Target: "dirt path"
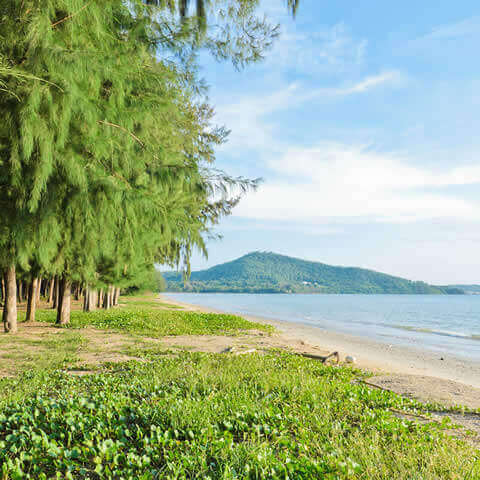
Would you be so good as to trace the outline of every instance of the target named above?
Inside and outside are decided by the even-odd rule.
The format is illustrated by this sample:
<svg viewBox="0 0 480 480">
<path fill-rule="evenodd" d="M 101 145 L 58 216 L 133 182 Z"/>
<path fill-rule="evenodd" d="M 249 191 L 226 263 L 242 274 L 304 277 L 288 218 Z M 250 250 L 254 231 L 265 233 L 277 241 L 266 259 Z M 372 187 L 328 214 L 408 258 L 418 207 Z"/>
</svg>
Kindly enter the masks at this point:
<svg viewBox="0 0 480 480">
<path fill-rule="evenodd" d="M 156 338 L 119 333 L 92 328 L 76 329 L 59 328 L 50 323 L 24 322 L 19 324 L 19 332 L 15 335 L 0 335 L 0 377 L 9 377 L 31 368 L 47 368 L 56 367 L 67 359 L 72 368 L 81 371 L 109 362 L 121 362 L 131 360 L 143 360 L 141 351 L 173 351 L 171 350 L 218 353 L 228 349 L 235 354 L 253 350 L 260 353 L 276 348 L 316 355 L 325 354 L 323 350 L 301 341 L 292 341 L 275 334 L 271 336 L 259 331 L 250 331 L 246 334 L 232 336 L 212 335 L 171 336 Z"/>
</svg>

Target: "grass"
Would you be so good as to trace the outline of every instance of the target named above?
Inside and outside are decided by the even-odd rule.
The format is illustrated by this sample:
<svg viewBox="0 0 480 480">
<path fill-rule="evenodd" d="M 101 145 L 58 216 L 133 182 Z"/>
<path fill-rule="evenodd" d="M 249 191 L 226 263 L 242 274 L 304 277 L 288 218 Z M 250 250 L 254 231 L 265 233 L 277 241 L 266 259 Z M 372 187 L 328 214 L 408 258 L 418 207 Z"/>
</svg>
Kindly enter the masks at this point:
<svg viewBox="0 0 480 480">
<path fill-rule="evenodd" d="M 141 296 L 126 296 L 121 298 L 122 305 L 133 306 L 141 306 L 153 308 L 171 309 L 176 310 L 181 310 L 182 308 L 181 306 L 169 303 L 163 302 L 158 301 L 157 299 L 153 299 L 151 295 L 145 295 Z"/>
<path fill-rule="evenodd" d="M 77 361 L 77 350 L 86 343 L 84 337 L 78 332 L 65 330 L 59 334 L 43 335 L 36 338 L 18 336 L 0 335 L 0 351 L 2 352 L 0 366 L 4 373 L 11 375 L 20 373 L 29 370 L 42 370 L 56 368 L 61 368 L 65 365 L 71 364 Z M 3 372 L 0 369 L 0 378 Z"/>
<path fill-rule="evenodd" d="M 0 480 L 27 479 L 226 479 L 429 480 L 448 479 L 480 479 L 480 450 L 446 434 L 449 424 L 420 424 L 395 417 L 393 410 L 415 413 L 428 411 L 426 406 L 385 391 L 371 389 L 356 381 L 365 374 L 352 368 L 325 366 L 316 361 L 277 351 L 264 355 L 203 354 L 177 351 L 173 356 L 161 345 L 146 345 L 136 342 L 125 347 L 144 360 L 104 364 L 82 377 L 70 375 L 63 369 L 75 366 L 75 350 L 81 347 L 82 330 L 60 329 L 56 335 L 26 340 L 45 357 L 36 369 L 29 361 L 21 364 L 22 373 L 16 377 L 0 379 Z M 165 310 L 130 304 L 124 308 L 90 314 L 74 313 L 73 328 L 92 326 L 151 336 L 192 332 L 213 333 L 245 330 L 244 320 L 228 315 L 217 318 L 183 311 Z M 15 343 L 12 352 L 19 357 L 21 343 Z M 39 315 L 48 321 L 48 314 L 40 310 Z"/>
<path fill-rule="evenodd" d="M 235 357 L 185 353 L 179 358 L 152 356 L 148 364 L 130 363 L 111 365 L 107 372 L 79 378 L 55 372 L 43 377 L 44 384 L 35 395 L 4 407 L 0 416 L 0 462 L 4 479 L 23 478 L 57 478 L 191 479 L 398 479 L 480 479 L 479 452 L 444 435 L 438 425 L 419 425 L 396 418 L 389 409 L 424 409 L 420 405 L 387 392 L 372 390 L 350 382 L 359 374 L 352 369 L 327 367 L 312 361 L 277 352 L 266 356 Z"/>
<path fill-rule="evenodd" d="M 269 333 L 275 330 L 270 326 L 248 321 L 236 315 L 194 312 L 169 309 L 167 310 L 142 306 L 133 306 L 129 305 L 123 309 L 101 310 L 89 313 L 78 311 L 72 312 L 71 321 L 67 328 L 79 329 L 91 326 L 96 328 L 149 336 L 153 337 L 187 335 L 233 335 L 252 330 L 256 330 Z M 55 323 L 56 313 L 51 310 L 37 311 L 37 320 L 41 322 Z"/>
</svg>

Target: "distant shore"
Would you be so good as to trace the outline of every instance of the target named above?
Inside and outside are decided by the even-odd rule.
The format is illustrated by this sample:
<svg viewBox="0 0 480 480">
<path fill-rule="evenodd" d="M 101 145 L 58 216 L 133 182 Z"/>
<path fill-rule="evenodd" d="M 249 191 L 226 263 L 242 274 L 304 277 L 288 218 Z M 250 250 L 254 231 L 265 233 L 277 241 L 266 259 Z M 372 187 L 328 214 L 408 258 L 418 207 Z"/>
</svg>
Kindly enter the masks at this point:
<svg viewBox="0 0 480 480">
<path fill-rule="evenodd" d="M 347 355 L 355 357 L 355 366 L 372 372 L 382 380 L 381 385 L 402 394 L 420 392 L 417 396 L 427 400 L 454 405 L 464 405 L 473 408 L 480 408 L 480 365 L 476 362 L 450 356 L 446 356 L 425 350 L 394 345 L 390 345 L 351 335 L 329 331 L 321 328 L 280 320 L 272 320 L 256 316 L 240 315 L 246 319 L 272 325 L 278 330 L 278 334 L 289 344 L 296 345 L 304 343 L 317 347 L 325 353 L 338 350 L 343 360 Z M 224 313 L 218 310 L 182 302 L 161 295 L 162 301 L 198 311 Z"/>
</svg>

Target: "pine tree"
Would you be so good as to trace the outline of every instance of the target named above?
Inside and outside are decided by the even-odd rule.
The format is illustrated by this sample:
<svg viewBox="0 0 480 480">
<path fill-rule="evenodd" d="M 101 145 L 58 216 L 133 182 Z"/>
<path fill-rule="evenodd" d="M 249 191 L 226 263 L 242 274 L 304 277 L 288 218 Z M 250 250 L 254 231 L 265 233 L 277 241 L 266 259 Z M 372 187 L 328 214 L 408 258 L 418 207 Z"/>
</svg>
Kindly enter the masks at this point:
<svg viewBox="0 0 480 480">
<path fill-rule="evenodd" d="M 205 251 L 204 237 L 221 215 L 229 214 L 239 198 L 228 196 L 231 186 L 246 190 L 256 183 L 215 173 L 212 167 L 215 146 L 225 139 L 225 129 L 211 129 L 212 108 L 200 101 L 204 89 L 196 74 L 195 53 L 200 47 L 208 48 L 217 59 L 229 58 L 239 66 L 258 59 L 276 34 L 276 29 L 254 15 L 255 1 L 227 2 L 215 34 L 187 18 L 184 11 L 177 19 L 168 8 L 172 1 L 153 6 L 140 1 L 95 0 L 85 3 L 79 0 L 5 0 L 0 7 L 0 111 L 4 120 L 0 128 L 0 206 L 4 214 L 0 220 L 0 246 L 5 258 L 0 266 L 5 272 L 4 324 L 7 330 L 16 330 L 16 268 L 30 275 L 56 276 L 58 323 L 68 323 L 72 283 L 86 285 L 89 291 L 130 285 L 156 262 L 184 263 L 188 269 L 188 260 L 193 247 Z M 218 191 L 223 195 L 212 201 Z"/>
</svg>

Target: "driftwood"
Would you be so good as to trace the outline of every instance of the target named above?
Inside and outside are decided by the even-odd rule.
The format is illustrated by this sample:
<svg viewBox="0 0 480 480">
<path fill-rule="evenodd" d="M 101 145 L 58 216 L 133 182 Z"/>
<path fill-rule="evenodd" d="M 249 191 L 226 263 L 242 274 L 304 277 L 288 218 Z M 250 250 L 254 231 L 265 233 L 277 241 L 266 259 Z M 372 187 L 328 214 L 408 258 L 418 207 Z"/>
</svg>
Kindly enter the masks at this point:
<svg viewBox="0 0 480 480">
<path fill-rule="evenodd" d="M 323 363 L 325 363 L 331 358 L 335 357 L 337 365 L 340 361 L 340 359 L 338 351 L 335 351 L 325 356 L 323 355 L 319 355 L 307 353 L 298 352 L 297 355 L 298 355 L 308 358 L 319 360 Z"/>
<path fill-rule="evenodd" d="M 334 357 L 337 364 L 340 362 L 340 358 L 338 350 L 327 355 L 319 355 L 307 353 L 299 352 L 293 352 L 297 355 L 321 361 L 322 363 L 326 363 L 329 359 Z M 235 355 L 240 355 L 259 352 L 254 348 L 247 350 L 243 350 L 237 351 L 236 346 L 230 346 L 221 351 L 222 354 L 231 353 Z"/>
<path fill-rule="evenodd" d="M 252 349 L 245 350 L 241 350 L 237 351 L 237 350 L 234 346 L 230 346 L 221 351 L 220 353 L 231 353 L 236 356 L 241 355 L 252 353 L 258 353 L 257 349 L 252 348 Z"/>
<path fill-rule="evenodd" d="M 367 381 L 362 379 L 359 379 L 358 382 L 377 389 L 388 392 L 393 392 L 392 390 L 381 386 Z"/>
</svg>

